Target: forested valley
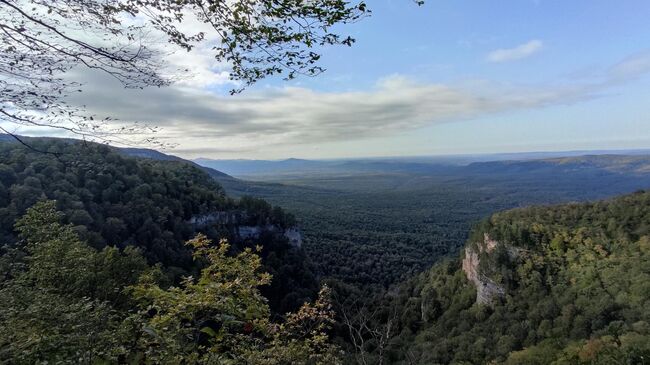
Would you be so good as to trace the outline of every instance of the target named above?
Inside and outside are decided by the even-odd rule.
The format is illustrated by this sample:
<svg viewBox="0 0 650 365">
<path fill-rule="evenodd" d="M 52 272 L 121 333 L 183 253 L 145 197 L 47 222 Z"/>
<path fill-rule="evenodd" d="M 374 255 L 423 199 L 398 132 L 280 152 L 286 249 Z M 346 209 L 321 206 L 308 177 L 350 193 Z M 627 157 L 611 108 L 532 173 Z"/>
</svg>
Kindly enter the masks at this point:
<svg viewBox="0 0 650 365">
<path fill-rule="evenodd" d="M 405 364 L 506 362 L 540 364 L 636 362 L 648 355 L 647 266 L 648 193 L 638 193 L 605 202 L 521 208 L 487 216 L 496 211 L 529 204 L 591 199 L 646 183 L 642 174 L 630 184 L 628 175 L 604 175 L 587 190 L 580 189 L 589 180 L 577 173 L 553 184 L 543 179 L 464 177 L 465 182 L 435 181 L 409 189 L 362 191 L 373 175 L 348 176 L 349 183 L 289 184 L 244 181 L 183 160 L 143 150 L 124 150 L 71 140 L 30 139 L 39 152 L 12 141 L 1 142 L 0 191 L 3 241 L 0 268 L 2 272 L 2 360 L 20 363 L 65 362 L 74 356 L 82 362 L 165 362 L 218 363 L 224 361 L 263 363 L 388 363 Z M 376 175 L 375 180 L 392 185 L 423 176 Z M 481 284 L 496 288 L 496 294 L 482 302 Z M 298 244 L 283 233 L 300 232 Z M 465 269 L 476 263 L 474 278 Z M 632 270 L 633 278 L 620 270 Z"/>
<path fill-rule="evenodd" d="M 650 128 L 647 98 L 650 86 L 649 1 L 562 1 L 522 0 L 480 1 L 250 0 L 0 0 L 0 365 L 376 365 L 650 365 Z"/>
<path fill-rule="evenodd" d="M 650 159 L 647 155 L 633 156 L 604 155 L 543 160 L 481 162 L 462 166 L 439 164 L 369 160 L 339 162 L 346 170 L 328 170 L 329 162 L 318 172 L 304 167 L 307 162 L 288 161 L 289 168 L 277 167 L 282 173 L 273 175 L 263 169 L 258 175 L 249 172 L 244 180 L 215 176 L 226 191 L 233 196 L 255 196 L 281 206 L 295 216 L 304 234 L 304 247 L 323 277 L 339 280 L 362 290 L 381 291 L 428 268 L 441 257 L 455 256 L 464 245 L 474 224 L 491 213 L 517 207 L 601 199 L 650 187 Z M 236 171 L 237 160 L 225 165 Z M 220 163 L 204 164 L 217 167 Z"/>
</svg>

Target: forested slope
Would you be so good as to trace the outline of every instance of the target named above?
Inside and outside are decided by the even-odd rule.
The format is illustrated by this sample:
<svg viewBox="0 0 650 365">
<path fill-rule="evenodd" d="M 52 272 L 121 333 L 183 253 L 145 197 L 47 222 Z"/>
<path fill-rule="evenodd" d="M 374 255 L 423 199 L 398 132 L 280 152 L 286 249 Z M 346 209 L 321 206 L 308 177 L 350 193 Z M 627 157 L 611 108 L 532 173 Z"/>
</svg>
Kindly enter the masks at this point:
<svg viewBox="0 0 650 365">
<path fill-rule="evenodd" d="M 212 242 L 202 233 L 187 242 L 195 260 L 203 263 L 200 272 L 177 283 L 167 281 L 160 265 L 148 266 L 140 250 L 131 246 L 121 250 L 111 245 L 97 251 L 80 238 L 72 225 L 62 223 L 63 214 L 56 209 L 54 200 L 36 202 L 15 224 L 20 241 L 14 245 L 4 247 L 0 259 L 0 364 L 305 364 L 326 365 L 339 363 L 340 350 L 329 342 L 327 332 L 331 325 L 333 313 L 330 308 L 328 289 L 324 286 L 315 302 L 302 304 L 300 309 L 279 319 L 273 317 L 267 301 L 258 288 L 267 285 L 273 278 L 262 270 L 259 249 L 247 248 L 235 255 L 231 254 L 227 241 Z"/>
<path fill-rule="evenodd" d="M 383 328 L 391 320 L 393 336 L 386 357 L 390 362 L 408 364 L 462 363 L 475 364 L 493 361 L 510 364 L 640 364 L 650 359 L 650 192 L 639 192 L 613 199 L 591 203 L 530 207 L 495 214 L 480 224 L 473 232 L 462 257 L 466 261 L 461 268 L 461 259 L 443 262 L 400 287 L 398 291 L 384 299 L 382 320 L 373 324 Z M 490 282 L 500 289 L 492 292 L 487 302 L 477 303 L 477 287 L 467 279 L 473 269 L 482 283 Z M 467 255 L 476 254 L 475 260 L 470 265 Z"/>
<path fill-rule="evenodd" d="M 259 199 L 244 198 L 237 200 L 229 198 L 213 178 L 194 164 L 184 161 L 166 161 L 158 159 L 129 157 L 118 149 L 90 143 L 85 144 L 72 140 L 30 138 L 31 149 L 11 141 L 0 142 L 0 243 L 11 243 L 15 241 L 14 222 L 31 206 L 41 200 L 48 199 L 57 201 L 57 208 L 64 213 L 64 222 L 72 224 L 77 234 L 97 250 L 111 244 L 119 248 L 138 246 L 150 264 L 161 263 L 172 278 L 198 270 L 191 257 L 191 250 L 183 243 L 200 231 L 212 239 L 228 238 L 233 244 L 233 252 L 259 244 L 264 247 L 262 254 L 266 270 L 275 275 L 273 282 L 265 291 L 271 301 L 272 308 L 282 312 L 294 308 L 315 295 L 318 287 L 316 278 L 302 249 L 291 246 L 281 234 L 262 232 L 257 237 L 241 237 L 237 235 L 239 226 L 254 227 L 274 226 L 281 230 L 295 225 L 295 218 Z M 229 217 L 227 221 L 198 225 L 193 223 L 193 218 L 207 216 L 216 213 Z"/>
</svg>

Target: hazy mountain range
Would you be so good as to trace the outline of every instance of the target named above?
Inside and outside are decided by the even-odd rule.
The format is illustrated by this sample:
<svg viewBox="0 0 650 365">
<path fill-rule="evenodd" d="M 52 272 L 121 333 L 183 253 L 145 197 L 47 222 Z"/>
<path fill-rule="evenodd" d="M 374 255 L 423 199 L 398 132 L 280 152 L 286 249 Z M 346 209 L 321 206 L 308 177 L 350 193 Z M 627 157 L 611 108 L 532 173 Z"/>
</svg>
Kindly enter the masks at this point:
<svg viewBox="0 0 650 365">
<path fill-rule="evenodd" d="M 221 160 L 202 158 L 192 160 L 197 164 L 217 170 L 236 177 L 258 179 L 272 176 L 287 175 L 378 172 L 440 174 L 448 173 L 493 172 L 504 170 L 511 172 L 559 168 L 563 169 L 608 168 L 629 171 L 642 169 L 648 162 L 649 150 L 596 150 L 594 151 L 571 151 L 514 153 L 471 155 L 367 158 L 327 160 L 309 160 L 292 158 L 281 160 L 249 160 L 241 159 Z"/>
</svg>

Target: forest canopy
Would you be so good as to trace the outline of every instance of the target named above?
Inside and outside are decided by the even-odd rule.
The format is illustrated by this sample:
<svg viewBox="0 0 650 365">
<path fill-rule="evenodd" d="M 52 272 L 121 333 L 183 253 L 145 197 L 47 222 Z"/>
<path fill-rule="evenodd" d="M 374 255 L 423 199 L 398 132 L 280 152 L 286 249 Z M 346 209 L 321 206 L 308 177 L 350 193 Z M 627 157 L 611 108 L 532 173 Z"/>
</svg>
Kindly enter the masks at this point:
<svg viewBox="0 0 650 365">
<path fill-rule="evenodd" d="M 221 186 L 205 172 L 187 161 L 165 161 L 125 156 L 119 149 L 96 144 L 54 139 L 31 139 L 30 143 L 39 149 L 57 153 L 42 153 L 13 142 L 0 143 L 0 237 L 2 244 L 11 244 L 19 240 L 12 228 L 15 222 L 31 206 L 44 199 L 54 200 L 64 222 L 71 225 L 76 234 L 91 247 L 100 250 L 111 245 L 121 249 L 137 247 L 149 264 L 162 263 L 167 275 L 177 281 L 181 276 L 195 273 L 199 268 L 185 242 L 201 232 L 216 243 L 222 238 L 230 239 L 232 253 L 240 252 L 246 247 L 263 246 L 262 256 L 265 269 L 274 274 L 275 279 L 264 291 L 273 310 L 281 313 L 298 308 L 305 300 L 314 298 L 318 290 L 317 279 L 310 262 L 301 249 L 291 247 L 284 236 L 276 234 L 264 234 L 256 239 L 242 239 L 236 234 L 237 226 L 230 224 L 215 224 L 199 227 L 191 222 L 192 217 L 219 213 L 240 217 L 239 225 L 253 226 L 270 224 L 285 228 L 295 225 L 295 218 L 278 207 L 274 207 L 262 200 L 246 197 L 236 200 L 226 196 Z"/>
<path fill-rule="evenodd" d="M 54 201 L 42 201 L 33 206 L 15 225 L 22 241 L 0 257 L 0 361 L 18 364 L 51 363 L 192 363 L 196 364 L 237 363 L 273 364 L 294 363 L 339 364 L 337 349 L 328 341 L 327 330 L 331 325 L 333 315 L 328 300 L 329 291 L 326 287 L 321 290 L 318 299 L 312 304 L 305 303 L 296 313 L 287 314 L 283 322 L 271 322 L 268 304 L 258 289 L 272 280 L 270 275 L 261 271 L 261 258 L 249 248 L 234 256 L 228 255 L 228 244 L 225 240 L 215 246 L 202 234 L 187 242 L 192 249 L 194 259 L 206 262 L 197 278 L 187 277 L 177 286 L 166 284 L 160 266 L 148 266 L 138 250 L 130 247 L 122 250 L 109 246 L 98 252 L 81 240 L 72 227 L 61 223 L 62 213 L 56 210 Z"/>
<path fill-rule="evenodd" d="M 618 198 L 592 203 L 529 207 L 498 213 L 485 220 L 472 232 L 467 248 L 483 241 L 486 234 L 498 243 L 495 251 L 481 254 L 479 273 L 505 288 L 505 296 L 489 306 L 476 303 L 476 287 L 467 280 L 458 260 L 450 260 L 437 264 L 430 270 L 400 286 L 398 294 L 388 295 L 381 306 L 385 318 L 391 318 L 389 313 L 399 313 L 393 324 L 396 328 L 385 360 L 391 363 L 484 363 L 492 361 L 509 364 L 609 364 L 616 363 L 639 364 L 650 356 L 650 274 L 647 269 L 650 265 L 650 192 L 640 192 Z M 503 254 L 515 250 L 518 255 Z"/>
</svg>

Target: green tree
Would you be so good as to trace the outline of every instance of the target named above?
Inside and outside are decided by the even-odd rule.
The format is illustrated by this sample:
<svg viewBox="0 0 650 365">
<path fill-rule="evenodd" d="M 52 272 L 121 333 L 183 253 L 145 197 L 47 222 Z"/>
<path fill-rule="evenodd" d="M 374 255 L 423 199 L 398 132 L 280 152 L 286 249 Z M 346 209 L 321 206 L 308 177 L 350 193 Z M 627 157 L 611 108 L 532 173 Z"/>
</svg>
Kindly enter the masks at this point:
<svg viewBox="0 0 650 365">
<path fill-rule="evenodd" d="M 128 298 L 121 293 L 126 285 L 133 284 L 147 265 L 137 250 L 131 249 L 120 252 L 110 246 L 98 252 L 80 240 L 70 225 L 61 225 L 62 214 L 56 211 L 54 201 L 45 201 L 35 204 L 16 224 L 16 230 L 20 233 L 23 255 L 10 255 L 19 260 L 8 263 L 4 280 L 0 285 L 0 360 L 18 364 L 51 363 L 93 363 L 100 360 L 115 360 L 127 350 L 121 344 L 138 332 L 128 330 L 127 314 L 117 310 L 121 307 L 127 307 Z"/>
<path fill-rule="evenodd" d="M 129 289 L 140 305 L 146 323 L 144 328 L 146 333 L 141 342 L 142 351 L 147 354 L 147 360 L 157 363 L 241 363 L 274 364 L 299 363 L 332 364 L 337 362 L 336 349 L 329 343 L 325 331 L 332 322 L 333 314 L 327 299 L 328 289 L 323 289 L 314 305 L 305 304 L 295 314 L 288 314 L 285 322 L 279 324 L 270 322 L 270 312 L 265 299 L 260 293 L 258 287 L 270 283 L 270 274 L 260 272 L 261 258 L 250 248 L 234 256 L 228 256 L 229 244 L 223 240 L 215 248 L 205 235 L 199 235 L 187 243 L 194 248 L 194 259 L 205 260 L 207 264 L 202 270 L 198 279 L 187 277 L 179 287 L 161 288 L 150 275 L 144 275 L 139 283 Z"/>
<path fill-rule="evenodd" d="M 337 0 L 284 1 L 242 0 L 229 1 L 185 0 L 86 0 L 82 1 L 0 0 L 0 22 L 3 30 L 0 35 L 3 51 L 0 55 L 0 80 L 0 116 L 3 121 L 21 126 L 43 126 L 61 130 L 87 138 L 117 143 L 129 142 L 134 131 L 149 135 L 156 129 L 135 124 L 119 127 L 84 112 L 83 108 L 71 107 L 65 97 L 80 90 L 80 85 L 63 76 L 76 66 L 103 71 L 119 80 L 127 87 L 166 86 L 172 81 L 162 75 L 162 57 L 153 44 L 159 36 L 151 36 L 152 30 L 160 32 L 170 43 L 188 51 L 200 41 L 210 41 L 217 61 L 230 63 L 230 77 L 241 85 L 235 92 L 268 76 L 284 75 L 288 80 L 298 75 L 317 75 L 325 70 L 319 65 L 320 55 L 315 47 L 330 45 L 352 45 L 354 39 L 334 32 L 335 26 L 355 21 L 367 13 L 366 4 Z M 184 24 L 189 18 L 211 29 L 212 34 L 183 32 Z M 35 149 L 18 136 L 14 135 L 17 140 Z M 149 143 L 154 140 L 147 136 L 141 143 Z M 0 127 L 3 132 L 11 134 L 7 128 Z"/>
<path fill-rule="evenodd" d="M 234 256 L 229 255 L 229 245 L 224 240 L 216 247 L 202 234 L 186 243 L 192 247 L 194 258 L 204 266 L 196 280 L 191 277 L 185 278 L 179 287 L 162 286 L 163 273 L 160 266 L 149 267 L 137 249 L 107 247 L 98 252 L 80 239 L 71 225 L 62 225 L 63 214 L 55 209 L 55 201 L 43 201 L 30 208 L 16 224 L 21 240 L 14 248 L 3 247 L 0 267 L 0 362 L 22 364 L 49 363 L 61 364 L 132 363 L 184 363 L 339 364 L 337 348 L 330 343 L 326 332 L 332 324 L 334 314 L 328 300 L 329 290 L 324 287 L 314 304 L 304 304 L 297 312 L 288 314 L 283 322 L 271 322 L 269 306 L 259 290 L 259 286 L 269 284 L 271 275 L 261 272 L 261 258 L 250 248 Z"/>
</svg>

